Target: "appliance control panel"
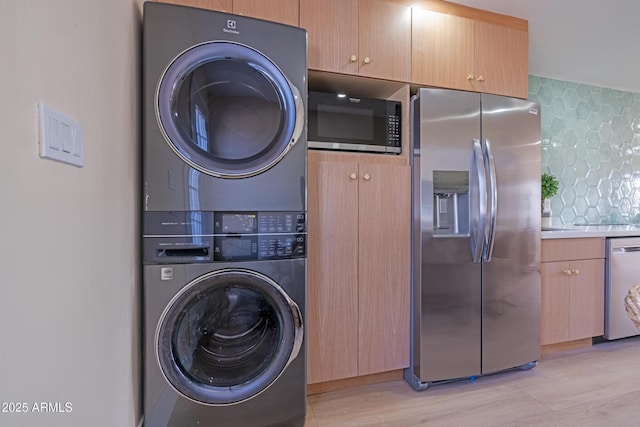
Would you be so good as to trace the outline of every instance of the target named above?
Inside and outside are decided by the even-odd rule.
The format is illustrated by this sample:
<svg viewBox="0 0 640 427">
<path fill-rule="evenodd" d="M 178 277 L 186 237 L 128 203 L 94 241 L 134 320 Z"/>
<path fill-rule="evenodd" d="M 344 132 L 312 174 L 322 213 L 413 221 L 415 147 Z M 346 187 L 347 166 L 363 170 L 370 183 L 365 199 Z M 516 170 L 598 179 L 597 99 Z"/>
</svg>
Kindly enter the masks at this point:
<svg viewBox="0 0 640 427">
<path fill-rule="evenodd" d="M 240 235 L 214 236 L 213 247 L 213 256 L 215 261 L 231 261 L 262 260 L 296 258 L 305 257 L 306 253 L 306 234 L 290 234 L 270 235 Z"/>
<path fill-rule="evenodd" d="M 251 233 L 285 233 L 306 232 L 306 217 L 305 212 L 214 212 L 214 234 L 238 233 L 242 234 Z"/>
<path fill-rule="evenodd" d="M 214 240 L 213 255 L 215 261 L 253 260 L 297 258 L 306 256 L 306 216 L 304 212 L 214 212 Z"/>
<path fill-rule="evenodd" d="M 387 145 L 397 147 L 401 147 L 401 135 L 400 130 L 401 125 L 400 116 L 393 115 L 388 116 L 387 131 Z"/>
<path fill-rule="evenodd" d="M 306 257 L 306 213 L 286 211 L 278 212 L 263 212 L 217 211 L 215 212 L 146 212 L 144 217 L 143 248 L 145 263 L 163 264 L 172 263 L 196 263 L 222 261 L 226 262 L 256 260 L 268 260 Z"/>
</svg>

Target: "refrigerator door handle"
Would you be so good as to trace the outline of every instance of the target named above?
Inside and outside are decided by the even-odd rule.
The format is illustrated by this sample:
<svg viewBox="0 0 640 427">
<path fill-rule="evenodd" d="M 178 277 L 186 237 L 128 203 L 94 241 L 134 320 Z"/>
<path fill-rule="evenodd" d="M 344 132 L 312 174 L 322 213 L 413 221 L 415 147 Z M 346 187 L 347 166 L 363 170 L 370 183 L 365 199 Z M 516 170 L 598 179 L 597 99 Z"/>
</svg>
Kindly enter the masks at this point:
<svg viewBox="0 0 640 427">
<path fill-rule="evenodd" d="M 487 204 L 488 210 L 486 217 L 486 237 L 485 248 L 483 256 L 483 260 L 487 262 L 491 261 L 495 237 L 496 230 L 498 194 L 497 191 L 497 182 L 495 164 L 494 158 L 492 153 L 490 140 L 485 138 L 482 145 L 484 157 L 485 166 L 488 176 L 488 196 L 489 200 Z"/>
<path fill-rule="evenodd" d="M 479 139 L 473 139 L 470 173 L 470 241 L 473 263 L 477 263 L 481 262 L 486 238 L 487 183 L 485 165 L 485 161 L 481 144 Z"/>
</svg>

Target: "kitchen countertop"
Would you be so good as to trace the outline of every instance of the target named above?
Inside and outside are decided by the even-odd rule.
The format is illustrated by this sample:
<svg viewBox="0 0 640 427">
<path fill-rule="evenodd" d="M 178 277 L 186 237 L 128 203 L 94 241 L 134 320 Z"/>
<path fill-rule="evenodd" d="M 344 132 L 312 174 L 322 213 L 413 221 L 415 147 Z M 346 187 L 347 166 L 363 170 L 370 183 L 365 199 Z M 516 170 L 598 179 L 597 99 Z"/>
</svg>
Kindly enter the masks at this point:
<svg viewBox="0 0 640 427">
<path fill-rule="evenodd" d="M 576 238 L 599 237 L 631 237 L 640 236 L 640 224 L 631 224 L 627 225 L 592 225 L 586 226 L 564 225 L 553 226 L 549 228 L 542 228 L 541 239 Z"/>
</svg>

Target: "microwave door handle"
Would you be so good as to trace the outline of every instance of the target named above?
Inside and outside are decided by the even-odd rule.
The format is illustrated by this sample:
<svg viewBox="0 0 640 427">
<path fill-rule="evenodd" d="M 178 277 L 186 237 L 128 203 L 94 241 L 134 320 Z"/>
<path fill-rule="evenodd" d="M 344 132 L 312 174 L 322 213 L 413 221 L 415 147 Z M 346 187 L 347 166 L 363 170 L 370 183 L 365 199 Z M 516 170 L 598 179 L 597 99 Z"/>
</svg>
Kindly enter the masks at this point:
<svg viewBox="0 0 640 427">
<path fill-rule="evenodd" d="M 485 169 L 485 162 L 482 149 L 481 144 L 479 139 L 473 139 L 471 164 L 470 169 L 470 242 L 473 263 L 479 263 L 482 259 L 483 250 L 485 241 L 486 231 L 487 183 Z"/>
<path fill-rule="evenodd" d="M 496 171 L 494 159 L 491 148 L 490 140 L 485 138 L 482 145 L 485 164 L 485 169 L 487 172 L 489 185 L 487 194 L 489 199 L 487 205 L 488 209 L 486 219 L 486 228 L 487 232 L 486 237 L 485 252 L 483 258 L 487 262 L 491 261 L 496 232 L 497 210 L 498 199 Z"/>
</svg>

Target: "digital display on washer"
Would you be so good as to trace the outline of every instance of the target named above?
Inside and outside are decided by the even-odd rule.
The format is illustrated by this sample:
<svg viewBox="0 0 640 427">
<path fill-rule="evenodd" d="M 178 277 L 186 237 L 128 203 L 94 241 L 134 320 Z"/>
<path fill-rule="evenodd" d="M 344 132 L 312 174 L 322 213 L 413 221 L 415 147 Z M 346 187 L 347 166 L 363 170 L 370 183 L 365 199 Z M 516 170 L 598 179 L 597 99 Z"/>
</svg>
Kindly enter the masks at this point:
<svg viewBox="0 0 640 427">
<path fill-rule="evenodd" d="M 226 214 L 222 214 L 222 232 L 227 233 L 252 233 L 255 231 L 256 223 L 256 214 L 238 214 L 232 213 Z"/>
<path fill-rule="evenodd" d="M 257 245 L 253 239 L 245 238 L 220 238 L 221 243 L 220 248 L 221 253 L 220 254 L 224 259 L 245 258 L 255 258 L 256 256 Z"/>
</svg>

